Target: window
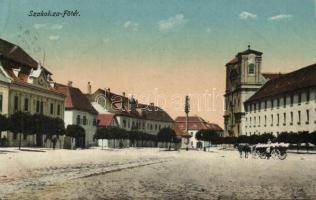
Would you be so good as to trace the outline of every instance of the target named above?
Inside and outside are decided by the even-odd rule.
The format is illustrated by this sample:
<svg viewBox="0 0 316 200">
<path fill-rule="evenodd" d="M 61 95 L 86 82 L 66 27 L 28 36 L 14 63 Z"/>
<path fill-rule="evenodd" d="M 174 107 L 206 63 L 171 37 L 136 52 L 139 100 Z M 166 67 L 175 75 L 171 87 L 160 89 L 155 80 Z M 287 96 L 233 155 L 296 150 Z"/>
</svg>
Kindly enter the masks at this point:
<svg viewBox="0 0 316 200">
<path fill-rule="evenodd" d="M 271 100 L 271 108 L 272 110 L 274 106 L 274 102 L 272 98 Z"/>
<path fill-rule="evenodd" d="M 306 110 L 306 124 L 309 124 L 309 117 L 310 119 L 309 114 L 309 110 Z"/>
<path fill-rule="evenodd" d="M 308 89 L 306 92 L 306 103 L 308 103 L 310 99 L 310 91 Z"/>
<path fill-rule="evenodd" d="M 250 116 L 250 128 L 252 124 L 252 118 Z"/>
<path fill-rule="evenodd" d="M 260 113 L 261 107 L 261 102 L 259 102 L 258 109 Z"/>
<path fill-rule="evenodd" d="M 279 108 L 280 104 L 280 100 L 281 99 L 277 98 L 277 108 Z"/>
<path fill-rule="evenodd" d="M 26 140 L 27 138 L 27 134 L 24 133 L 23 136 L 23 140 Z"/>
<path fill-rule="evenodd" d="M 77 115 L 76 121 L 77 125 L 80 125 L 80 119 L 81 121 L 80 116 L 81 115 Z"/>
<path fill-rule="evenodd" d="M 294 101 L 294 97 L 295 96 L 291 95 L 290 100 L 290 105 L 293 106 Z"/>
<path fill-rule="evenodd" d="M 37 100 L 36 103 L 36 112 L 39 113 L 40 113 L 40 101 Z"/>
<path fill-rule="evenodd" d="M 300 125 L 301 123 L 301 111 L 298 111 L 298 120 L 297 124 Z"/>
<path fill-rule="evenodd" d="M 298 103 L 300 106 L 301 102 L 301 93 L 299 93 L 298 96 Z"/>
<path fill-rule="evenodd" d="M 256 117 L 254 117 L 254 127 L 256 127 Z"/>
<path fill-rule="evenodd" d="M 256 112 L 256 102 L 254 105 L 254 112 Z"/>
<path fill-rule="evenodd" d="M 284 96 L 283 99 L 283 106 L 285 109 L 286 105 L 286 96 Z"/>
<path fill-rule="evenodd" d="M 260 127 L 261 120 L 260 115 L 258 119 L 259 121 L 258 126 Z"/>
<path fill-rule="evenodd" d="M 86 116 L 83 116 L 83 125 L 87 125 L 87 120 Z"/>
<path fill-rule="evenodd" d="M 29 100 L 30 99 L 26 98 L 24 100 L 24 110 L 25 112 L 29 111 L 28 106 L 29 108 Z"/>
<path fill-rule="evenodd" d="M 291 117 L 291 120 L 290 125 L 293 125 L 293 112 L 290 113 Z"/>
<path fill-rule="evenodd" d="M 97 124 L 97 119 L 95 117 L 93 120 L 93 126 L 96 126 Z M 126 122 L 125 120 L 125 124 L 126 126 Z"/>
<path fill-rule="evenodd" d="M 157 124 L 155 124 L 155 130 L 157 130 Z"/>
<path fill-rule="evenodd" d="M 50 114 L 53 115 L 54 113 L 54 104 L 52 102 L 50 105 Z"/>
<path fill-rule="evenodd" d="M 264 126 L 266 126 L 267 120 L 267 116 L 265 114 L 264 119 Z"/>
<path fill-rule="evenodd" d="M 40 113 L 43 114 L 44 108 L 44 102 L 41 101 L 40 104 Z"/>
<path fill-rule="evenodd" d="M 273 114 L 271 114 L 271 126 L 273 126 Z"/>
<path fill-rule="evenodd" d="M 266 111 L 267 107 L 267 101 L 265 101 L 264 104 L 264 108 Z"/>
<path fill-rule="evenodd" d="M 57 109 L 57 115 L 59 116 L 61 113 L 61 108 L 60 104 L 58 104 Z"/>
<path fill-rule="evenodd" d="M 277 114 L 277 126 L 279 126 L 279 114 Z"/>
<path fill-rule="evenodd" d="M 283 126 L 287 125 L 286 124 L 286 113 L 284 113 L 283 116 L 284 119 Z"/>
<path fill-rule="evenodd" d="M 254 74 L 255 72 L 255 64 L 251 63 L 248 65 L 248 74 Z"/>
<path fill-rule="evenodd" d="M 123 120 L 123 126 L 125 129 L 126 125 L 126 120 Z"/>
<path fill-rule="evenodd" d="M 3 110 L 2 106 L 3 107 L 2 103 L 3 105 L 3 96 L 4 95 L 0 94 L 0 112 L 2 112 L 2 108 Z"/>
<path fill-rule="evenodd" d="M 15 112 L 18 111 L 18 96 L 15 96 L 14 99 L 14 110 Z"/>
</svg>

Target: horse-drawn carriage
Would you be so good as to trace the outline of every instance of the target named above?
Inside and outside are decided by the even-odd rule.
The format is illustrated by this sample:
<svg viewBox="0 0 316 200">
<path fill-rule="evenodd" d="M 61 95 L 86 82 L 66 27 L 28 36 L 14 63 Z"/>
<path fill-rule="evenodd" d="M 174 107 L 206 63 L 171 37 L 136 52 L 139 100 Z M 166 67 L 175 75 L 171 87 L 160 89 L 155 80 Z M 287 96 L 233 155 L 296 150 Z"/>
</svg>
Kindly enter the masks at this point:
<svg viewBox="0 0 316 200">
<path fill-rule="evenodd" d="M 283 160 L 287 157 L 287 149 L 289 145 L 290 144 L 280 143 L 270 143 L 266 144 L 259 144 L 255 145 L 243 144 L 238 144 L 237 147 L 240 154 L 241 159 L 244 152 L 245 158 L 248 158 L 248 154 L 251 154 L 253 158 L 269 159 L 270 157 L 274 159 L 278 159 Z"/>
<path fill-rule="evenodd" d="M 262 159 L 270 158 L 270 157 L 274 159 L 279 158 L 280 160 L 284 160 L 287 156 L 287 149 L 289 145 L 290 144 L 280 143 L 271 143 L 269 144 L 259 144 L 255 145 L 253 150 L 252 153 L 253 157 L 258 157 Z"/>
</svg>

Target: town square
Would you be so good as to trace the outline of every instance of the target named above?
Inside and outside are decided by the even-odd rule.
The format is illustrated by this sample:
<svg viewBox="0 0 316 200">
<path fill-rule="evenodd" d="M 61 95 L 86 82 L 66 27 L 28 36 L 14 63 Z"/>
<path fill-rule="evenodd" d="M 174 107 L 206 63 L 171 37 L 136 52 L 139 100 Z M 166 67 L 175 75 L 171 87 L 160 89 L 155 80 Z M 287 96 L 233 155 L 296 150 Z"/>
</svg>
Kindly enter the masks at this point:
<svg viewBox="0 0 316 200">
<path fill-rule="evenodd" d="M 0 2 L 0 199 L 316 199 L 316 72 L 315 48 L 316 18 L 316 1 L 283 0 L 251 1 L 192 1 L 188 0 L 160 1 L 125 0 L 65 1 L 14 0 Z"/>
</svg>

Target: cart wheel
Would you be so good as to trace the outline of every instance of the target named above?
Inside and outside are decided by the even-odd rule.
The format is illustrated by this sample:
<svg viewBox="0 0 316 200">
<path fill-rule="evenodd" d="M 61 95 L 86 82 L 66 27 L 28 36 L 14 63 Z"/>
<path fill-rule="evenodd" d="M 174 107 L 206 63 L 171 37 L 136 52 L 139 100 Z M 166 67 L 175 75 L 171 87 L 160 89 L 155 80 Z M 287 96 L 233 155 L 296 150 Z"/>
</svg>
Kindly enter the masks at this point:
<svg viewBox="0 0 316 200">
<path fill-rule="evenodd" d="M 286 159 L 287 155 L 287 154 L 285 151 L 284 153 L 280 153 L 278 156 L 279 159 L 282 160 Z"/>
<path fill-rule="evenodd" d="M 271 158 L 276 159 L 277 159 L 280 154 L 280 151 L 276 149 L 273 149 L 271 152 Z"/>
</svg>

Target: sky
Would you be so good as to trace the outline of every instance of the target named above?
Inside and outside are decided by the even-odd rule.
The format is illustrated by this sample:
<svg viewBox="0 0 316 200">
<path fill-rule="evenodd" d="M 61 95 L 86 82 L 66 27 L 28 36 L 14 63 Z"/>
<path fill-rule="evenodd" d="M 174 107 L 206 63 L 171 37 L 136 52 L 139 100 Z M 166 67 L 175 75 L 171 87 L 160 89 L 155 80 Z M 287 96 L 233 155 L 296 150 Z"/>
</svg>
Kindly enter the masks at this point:
<svg viewBox="0 0 316 200">
<path fill-rule="evenodd" d="M 223 96 L 225 88 L 225 64 L 238 52 L 246 49 L 249 43 L 253 49 L 263 52 L 262 72 L 288 72 L 316 62 L 316 0 L 152 0 L 106 0 L 87 1 L 73 0 L 63 1 L 59 0 L 35 1 L 0 0 L 0 37 L 18 45 L 52 72 L 54 80 L 63 84 L 70 80 L 85 93 L 87 82 L 91 82 L 93 91 L 99 88 L 111 88 L 111 91 L 120 94 L 124 92 L 129 95 L 133 95 L 144 103 L 154 102 L 166 110 L 173 118 L 183 114 L 183 100 L 186 94 L 191 97 L 191 115 L 198 115 L 209 121 L 223 126 Z M 32 12 L 42 12 L 50 12 L 78 11 L 80 15 L 63 17 L 41 16 L 27 16 Z"/>
</svg>

